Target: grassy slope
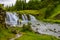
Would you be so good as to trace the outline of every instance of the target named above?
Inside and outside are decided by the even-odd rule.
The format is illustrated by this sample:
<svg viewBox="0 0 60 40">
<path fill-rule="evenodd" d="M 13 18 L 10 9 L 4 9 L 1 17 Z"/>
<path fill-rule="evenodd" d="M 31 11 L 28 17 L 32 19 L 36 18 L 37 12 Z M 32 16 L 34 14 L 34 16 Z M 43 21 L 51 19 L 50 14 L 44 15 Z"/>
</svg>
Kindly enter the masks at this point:
<svg viewBox="0 0 60 40">
<path fill-rule="evenodd" d="M 51 12 L 51 16 L 48 18 L 53 18 L 57 15 L 60 14 L 60 5 L 59 5 L 53 10 L 55 11 Z"/>
<path fill-rule="evenodd" d="M 60 14 L 60 5 L 59 5 L 54 9 L 55 10 L 51 12 L 51 16 L 46 19 L 44 19 L 44 21 L 51 22 L 53 22 L 60 23 L 60 20 L 54 20 L 55 16 L 59 14 Z"/>
<path fill-rule="evenodd" d="M 58 39 L 52 36 L 44 35 L 40 35 L 35 33 L 29 32 L 24 32 L 27 33 L 20 38 L 16 39 L 17 40 L 58 40 Z M 1 24 L 0 27 L 0 40 L 8 40 L 10 38 L 14 37 L 14 35 L 15 34 L 11 33 L 11 28 L 9 29 L 5 29 L 1 27 Z M 36 14 L 40 14 L 44 16 L 44 14 L 45 10 L 43 9 L 39 10 L 23 10 L 19 12 L 28 13 L 26 14 L 30 13 L 34 15 Z M 48 19 L 43 20 L 46 21 L 44 20 L 49 21 L 53 20 L 52 21 L 52 22 L 56 22 L 56 20 Z M 55 14 L 58 10 L 60 10 L 58 7 L 54 12 Z M 43 16 L 38 16 L 38 19 L 41 19 L 39 18 Z M 18 30 L 20 28 L 15 28 Z M 53 13 L 52 17 L 54 15 Z M 58 21 L 57 19 L 58 23 L 60 20 Z M 57 11 L 56 12 L 56 10 L 57 10 Z M 59 12 L 60 12 L 60 11 L 59 11 Z"/>
<path fill-rule="evenodd" d="M 42 8 L 44 9 L 36 10 L 23 10 L 17 11 L 18 13 L 23 14 L 30 14 L 35 15 L 36 18 L 39 19 L 39 20 L 44 18 L 45 16 L 45 14 L 46 8 Z"/>
<path fill-rule="evenodd" d="M 10 32 L 5 29 L 3 29 L 2 31 L 1 29 L 0 36 L 0 40 L 8 40 L 10 38 L 14 37 L 14 34 L 10 33 L 8 33 Z"/>
<path fill-rule="evenodd" d="M 26 32 L 26 34 L 25 34 L 21 37 L 15 40 L 58 40 L 58 39 L 52 36 L 45 35 L 33 33 L 34 32 Z"/>
<path fill-rule="evenodd" d="M 36 18 L 37 18 L 38 20 L 41 20 L 42 19 L 42 21 L 46 21 L 46 22 L 57 22 L 57 23 L 60 23 L 60 20 L 55 20 L 53 19 L 57 14 L 59 14 L 60 11 L 60 5 L 58 5 L 53 12 L 51 12 L 51 16 L 46 19 L 44 19 L 45 16 L 46 8 L 44 8 L 39 10 L 21 10 L 21 11 L 17 11 L 21 13 L 32 14 L 32 15 L 35 15 Z M 37 14 L 39 14 L 37 15 Z M 38 16 L 39 15 L 39 16 Z"/>
<path fill-rule="evenodd" d="M 10 38 L 14 37 L 14 34 L 10 32 L 12 31 L 9 29 L 2 28 L 0 25 L 0 40 L 8 40 Z"/>
<path fill-rule="evenodd" d="M 15 40 L 58 40 L 58 39 L 52 36 L 47 35 L 37 34 L 33 32 L 27 31 L 21 33 L 23 33 L 23 36 Z M 9 40 L 9 39 L 14 37 L 16 35 L 11 32 L 12 29 L 21 31 L 22 29 L 23 28 L 18 28 L 14 27 L 16 28 L 11 28 L 7 29 L 1 28 L 1 25 L 0 28 L 0 40 Z"/>
<path fill-rule="evenodd" d="M 26 14 L 39 14 L 38 10 L 23 10 L 19 11 L 16 12 L 18 12 Z"/>
<path fill-rule="evenodd" d="M 12 28 L 9 27 L 9 29 L 7 29 L 3 27 L 2 26 L 0 23 L 0 40 L 9 40 L 11 38 L 15 37 L 15 35 L 16 34 L 12 33 L 13 28 L 15 30 L 20 30 L 20 28 L 14 28 L 10 27 Z"/>
</svg>

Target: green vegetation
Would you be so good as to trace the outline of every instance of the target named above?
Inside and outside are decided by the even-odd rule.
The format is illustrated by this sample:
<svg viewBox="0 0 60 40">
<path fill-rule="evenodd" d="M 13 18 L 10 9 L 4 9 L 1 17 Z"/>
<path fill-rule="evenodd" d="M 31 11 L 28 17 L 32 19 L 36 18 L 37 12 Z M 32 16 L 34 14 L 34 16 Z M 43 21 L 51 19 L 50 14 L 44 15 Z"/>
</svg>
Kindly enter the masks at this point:
<svg viewBox="0 0 60 40">
<path fill-rule="evenodd" d="M 5 10 L 7 10 L 3 7 L 5 6 L 2 4 L 0 4 L 0 8 L 4 9 Z M 0 9 L 0 10 L 1 10 L 2 9 Z"/>
<path fill-rule="evenodd" d="M 21 31 L 23 35 L 22 37 L 15 39 L 18 40 L 58 40 L 56 37 L 48 35 L 37 34 L 37 33 L 30 31 L 26 29 L 27 30 L 23 29 L 24 30 L 26 31 L 22 32 L 22 30 L 22 28 L 17 28 L 19 27 L 15 28 L 17 27 L 9 27 L 8 29 L 2 28 L 0 28 L 0 40 L 9 40 L 11 38 L 15 37 L 15 33 L 14 34 L 13 30 L 18 30 L 15 32 L 18 32 L 19 31 L 20 33 Z M 1 26 L 0 25 L 0 27 L 1 27 Z"/>
<path fill-rule="evenodd" d="M 51 16 L 48 18 L 53 18 L 57 15 L 60 14 L 60 5 L 59 5 L 53 10 L 55 11 L 51 12 Z"/>
<path fill-rule="evenodd" d="M 0 7 L 2 7 L 2 4 L 0 4 Z"/>
<path fill-rule="evenodd" d="M 39 14 L 39 11 L 37 10 L 23 10 L 19 11 L 16 12 L 20 12 L 20 14 L 23 13 L 27 14 L 31 14 L 34 15 Z"/>
<path fill-rule="evenodd" d="M 60 3 L 60 0 L 45 0 L 37 1 L 39 0 L 35 1 L 37 0 L 33 1 L 31 0 L 27 3 L 26 4 L 26 0 L 25 1 L 17 0 L 15 6 L 12 5 L 12 7 L 7 7 L 6 10 L 9 11 L 15 11 L 21 14 L 23 13 L 28 14 L 32 14 L 33 15 L 38 19 L 44 21 L 48 19 L 47 23 L 48 22 L 50 22 L 48 21 L 53 22 L 58 22 L 59 24 L 59 20 L 54 16 L 57 16 L 59 14 L 60 10 L 60 5 L 59 7 Z M 54 21 L 50 21 L 51 20 L 52 20 Z M 57 20 L 58 21 L 56 21 L 56 20 Z"/>
<path fill-rule="evenodd" d="M 14 37 L 14 35 L 15 34 L 11 33 L 11 29 L 8 29 L 2 28 L 1 24 L 0 26 L 0 40 L 8 40 L 10 38 Z"/>
<path fill-rule="evenodd" d="M 22 29 L 23 28 L 17 28 L 19 27 L 15 28 L 17 27 L 8 27 L 8 29 L 4 28 L 5 27 L 0 24 L 0 40 L 8 40 L 14 37 L 15 37 L 16 33 L 20 32 Z"/>
<path fill-rule="evenodd" d="M 8 7 L 8 6 L 4 8 L 2 4 L 0 4 L 0 7 L 1 8 L 5 10 L 8 11 L 13 12 L 17 12 L 18 14 L 30 14 L 36 17 L 38 20 L 46 22 L 59 23 L 60 23 L 60 16 L 57 17 L 57 15 L 60 15 L 60 0 L 47 0 L 35 1 L 37 0 L 33 1 L 30 1 L 27 3 L 23 1 L 19 0 L 20 1 L 17 0 L 15 5 L 13 6 L 12 4 L 12 7 Z M 38 34 L 33 31 L 32 30 L 30 26 L 30 23 L 28 26 L 24 25 L 22 26 L 24 27 L 20 28 L 16 27 L 17 28 L 12 27 L 8 27 L 8 29 L 2 24 L 0 22 L 0 40 L 9 40 L 11 38 L 15 37 L 15 34 L 21 32 L 23 33 L 23 36 L 15 40 L 60 40 L 60 39 L 55 38 L 54 36 L 46 35 Z M 0 10 L 1 13 L 1 9 Z M 20 16 L 22 15 L 18 15 Z M 58 17 L 59 17 L 59 18 L 58 19 Z M 24 33 L 25 33 L 25 34 L 24 35 Z"/>
<path fill-rule="evenodd" d="M 31 33 L 32 30 L 29 22 L 28 25 L 23 25 L 22 30 L 24 33 L 26 31 L 30 31 Z"/>
<path fill-rule="evenodd" d="M 25 34 L 21 37 L 15 40 L 59 40 L 55 38 L 55 37 L 47 35 L 37 34 L 33 32 L 25 32 Z"/>
</svg>

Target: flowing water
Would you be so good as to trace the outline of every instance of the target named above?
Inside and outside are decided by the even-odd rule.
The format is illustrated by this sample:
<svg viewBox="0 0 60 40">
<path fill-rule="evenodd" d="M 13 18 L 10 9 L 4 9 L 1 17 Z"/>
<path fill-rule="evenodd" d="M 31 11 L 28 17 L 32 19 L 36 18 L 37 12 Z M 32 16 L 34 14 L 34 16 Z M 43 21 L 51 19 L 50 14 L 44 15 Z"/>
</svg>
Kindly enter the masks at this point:
<svg viewBox="0 0 60 40">
<path fill-rule="evenodd" d="M 23 21 L 20 23 L 25 24 L 29 23 L 28 22 L 28 19 L 26 15 L 27 14 L 23 14 L 22 17 Z"/>
<path fill-rule="evenodd" d="M 31 26 L 34 31 L 39 33 L 44 34 L 52 35 L 58 38 L 60 38 L 60 24 L 55 24 L 57 23 L 51 24 L 53 23 L 47 23 L 39 21 L 33 16 L 32 15 L 30 16 L 32 20 L 31 23 L 33 24 Z"/>
<path fill-rule="evenodd" d="M 19 21 L 19 18 L 15 12 L 14 13 L 10 12 L 7 12 L 6 15 L 6 20 L 5 21 L 7 25 L 14 26 L 20 25 L 20 26 L 24 24 L 28 24 L 28 22 L 31 22 L 31 26 L 34 31 L 39 33 L 44 34 L 52 35 L 56 37 L 60 37 L 60 24 L 55 24 L 57 23 L 51 24 L 53 23 L 47 23 L 39 21 L 33 16 L 32 15 L 28 15 L 30 16 L 30 21 L 29 21 L 27 16 L 25 15 L 27 14 L 23 14 L 22 17 L 23 20 L 21 21 Z M 16 2 L 16 0 L 0 0 L 0 4 L 4 4 L 4 6 L 12 6 L 13 3 L 13 6 Z M 20 22 L 21 22 L 21 23 L 20 24 Z"/>
<path fill-rule="evenodd" d="M 52 35 L 58 37 L 60 37 L 60 24 L 55 24 L 57 23 L 51 24 L 53 23 L 47 23 L 39 21 L 33 16 L 29 14 L 30 20 L 28 20 L 28 18 L 26 14 L 22 14 L 22 21 L 17 21 L 20 19 L 17 15 L 16 13 L 8 12 L 6 13 L 7 17 L 6 15 L 6 21 L 5 19 L 6 23 L 7 24 L 13 26 L 15 26 L 20 25 L 20 26 L 24 24 L 28 24 L 28 22 L 31 22 L 31 26 L 34 31 L 39 33 L 44 34 Z M 21 22 L 21 23 L 20 24 L 20 22 Z"/>
<path fill-rule="evenodd" d="M 5 19 L 6 24 L 10 25 L 11 26 L 15 26 L 21 24 L 17 21 L 19 21 L 19 16 L 18 18 L 16 13 L 7 12 L 6 15 L 6 21 Z"/>
</svg>

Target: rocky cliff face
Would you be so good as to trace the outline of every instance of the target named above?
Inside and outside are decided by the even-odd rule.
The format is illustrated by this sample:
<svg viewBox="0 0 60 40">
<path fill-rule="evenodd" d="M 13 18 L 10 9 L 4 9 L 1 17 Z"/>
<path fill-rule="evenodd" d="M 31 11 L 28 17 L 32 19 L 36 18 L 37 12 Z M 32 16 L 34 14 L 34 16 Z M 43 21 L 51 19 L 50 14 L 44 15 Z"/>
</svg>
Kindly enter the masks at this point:
<svg viewBox="0 0 60 40">
<path fill-rule="evenodd" d="M 0 7 L 0 24 L 5 25 L 5 23 L 6 11 L 4 10 Z"/>
</svg>

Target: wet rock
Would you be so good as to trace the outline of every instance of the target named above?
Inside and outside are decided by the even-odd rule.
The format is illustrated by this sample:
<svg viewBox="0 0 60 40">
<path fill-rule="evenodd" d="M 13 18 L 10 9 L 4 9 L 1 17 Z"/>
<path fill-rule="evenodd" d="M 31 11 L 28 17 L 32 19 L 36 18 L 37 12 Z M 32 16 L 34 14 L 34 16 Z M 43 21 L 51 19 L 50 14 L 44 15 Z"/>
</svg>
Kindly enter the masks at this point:
<svg viewBox="0 0 60 40">
<path fill-rule="evenodd" d="M 30 21 L 30 17 L 27 13 L 28 20 Z"/>
<path fill-rule="evenodd" d="M 33 27 L 36 27 L 34 24 Z"/>
<path fill-rule="evenodd" d="M 59 30 L 58 32 L 60 32 Z"/>
<path fill-rule="evenodd" d="M 39 25 L 41 24 L 36 24 Z"/>
<path fill-rule="evenodd" d="M 53 31 L 54 30 L 48 29 L 49 31 Z"/>
<path fill-rule="evenodd" d="M 40 29 L 36 28 L 36 32 L 34 33 L 41 34 L 37 31 Z"/>
<path fill-rule="evenodd" d="M 60 39 L 60 36 L 59 37 Z"/>
<path fill-rule="evenodd" d="M 54 30 L 56 30 L 55 27 Z"/>
</svg>

